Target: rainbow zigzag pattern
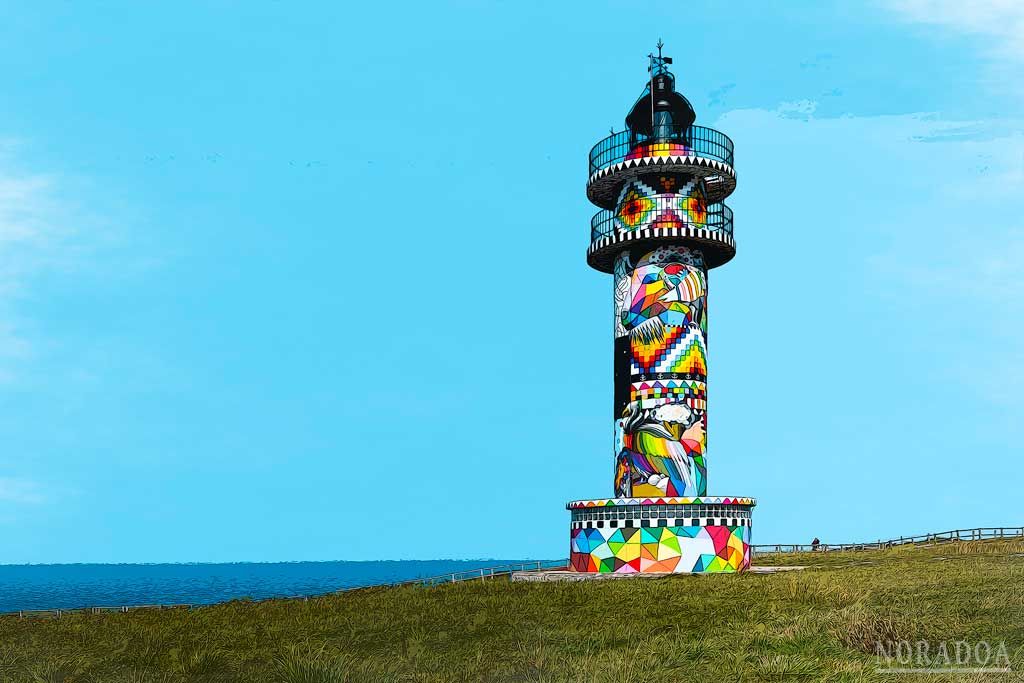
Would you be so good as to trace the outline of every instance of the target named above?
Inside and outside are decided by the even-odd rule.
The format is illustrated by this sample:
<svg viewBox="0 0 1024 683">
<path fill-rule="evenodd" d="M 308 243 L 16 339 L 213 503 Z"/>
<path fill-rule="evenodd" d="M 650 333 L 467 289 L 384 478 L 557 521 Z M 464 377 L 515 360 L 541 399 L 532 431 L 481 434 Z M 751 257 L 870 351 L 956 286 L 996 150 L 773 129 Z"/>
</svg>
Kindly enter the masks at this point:
<svg viewBox="0 0 1024 683">
<path fill-rule="evenodd" d="M 638 375 L 664 373 L 686 373 L 706 376 L 707 372 L 706 352 L 703 331 L 698 327 L 682 327 L 666 326 L 663 340 L 646 344 L 637 339 L 631 339 L 631 374 Z"/>
<path fill-rule="evenodd" d="M 692 152 L 691 148 L 683 144 L 675 143 L 649 143 L 638 146 L 625 156 L 626 159 L 633 159 L 648 156 L 653 157 L 676 156 L 681 156 L 690 155 Z"/>
<path fill-rule="evenodd" d="M 668 572 L 735 572 L 747 569 L 750 564 L 750 527 L 708 526 L 669 526 L 608 529 L 587 528 L 572 529 L 570 563 L 576 571 L 609 573 Z"/>
</svg>

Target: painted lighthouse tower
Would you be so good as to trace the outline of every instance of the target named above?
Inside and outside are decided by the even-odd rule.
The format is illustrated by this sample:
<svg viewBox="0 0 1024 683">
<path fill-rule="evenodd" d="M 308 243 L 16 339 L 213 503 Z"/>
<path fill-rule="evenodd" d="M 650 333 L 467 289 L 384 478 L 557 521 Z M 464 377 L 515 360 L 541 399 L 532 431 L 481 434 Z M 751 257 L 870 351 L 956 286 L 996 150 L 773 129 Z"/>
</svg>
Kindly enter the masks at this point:
<svg viewBox="0 0 1024 683">
<path fill-rule="evenodd" d="M 650 77 L 644 92 L 626 116 L 626 129 L 599 142 L 590 152 L 587 197 L 601 209 L 593 218 L 587 260 L 591 267 L 614 276 L 614 435 L 611 498 L 571 501 L 570 564 L 578 572 L 735 572 L 749 568 L 753 498 L 708 496 L 708 273 L 735 256 L 732 211 L 721 202 L 736 188 L 732 140 L 716 130 L 694 125 L 695 113 L 687 99 L 678 92 L 659 43 L 657 56 L 650 54 Z"/>
</svg>

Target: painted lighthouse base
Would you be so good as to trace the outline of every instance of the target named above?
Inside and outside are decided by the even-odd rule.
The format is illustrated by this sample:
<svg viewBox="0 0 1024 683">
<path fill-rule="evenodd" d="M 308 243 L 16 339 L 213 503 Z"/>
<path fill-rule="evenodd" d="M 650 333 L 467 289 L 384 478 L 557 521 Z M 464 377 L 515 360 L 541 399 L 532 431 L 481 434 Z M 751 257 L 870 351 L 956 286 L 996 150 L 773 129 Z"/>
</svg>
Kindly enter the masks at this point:
<svg viewBox="0 0 1024 683">
<path fill-rule="evenodd" d="M 571 501 L 567 506 L 571 513 L 570 532 L 570 563 L 573 571 L 589 573 L 708 573 L 745 571 L 750 566 L 751 514 L 756 502 L 753 498 L 741 498 L 704 496 L 689 498 L 622 498 Z"/>
</svg>

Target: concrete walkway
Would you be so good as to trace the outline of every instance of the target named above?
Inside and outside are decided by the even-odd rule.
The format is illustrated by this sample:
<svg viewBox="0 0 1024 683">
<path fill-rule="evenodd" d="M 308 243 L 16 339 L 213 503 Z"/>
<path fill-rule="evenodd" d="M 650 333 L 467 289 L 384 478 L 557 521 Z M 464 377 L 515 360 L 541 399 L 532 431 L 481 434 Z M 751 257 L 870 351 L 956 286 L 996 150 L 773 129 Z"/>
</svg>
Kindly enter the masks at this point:
<svg viewBox="0 0 1024 683">
<path fill-rule="evenodd" d="M 548 569 L 544 570 L 536 570 L 520 571 L 511 573 L 511 582 L 562 582 L 573 581 L 629 579 L 634 578 L 649 579 L 688 575 L 684 574 L 665 572 L 633 573 L 584 573 L 566 569 Z M 753 566 L 746 573 L 761 574 L 772 574 L 782 572 L 804 570 L 806 566 Z M 704 574 L 696 573 L 689 576 L 713 576 L 713 573 Z"/>
</svg>

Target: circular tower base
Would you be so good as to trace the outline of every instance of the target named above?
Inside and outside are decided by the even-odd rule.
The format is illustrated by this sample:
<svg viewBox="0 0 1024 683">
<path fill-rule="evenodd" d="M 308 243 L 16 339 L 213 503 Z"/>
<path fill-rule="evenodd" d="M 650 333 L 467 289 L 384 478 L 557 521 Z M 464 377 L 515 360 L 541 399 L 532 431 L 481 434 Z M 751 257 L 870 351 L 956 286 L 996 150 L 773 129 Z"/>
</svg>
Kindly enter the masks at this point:
<svg viewBox="0 0 1024 683">
<path fill-rule="evenodd" d="M 571 513 L 570 532 L 570 565 L 574 571 L 592 573 L 711 573 L 744 571 L 750 567 L 751 512 L 757 501 L 751 498 L 715 497 L 706 496 L 690 498 L 621 498 L 571 501 L 567 506 Z"/>
</svg>

